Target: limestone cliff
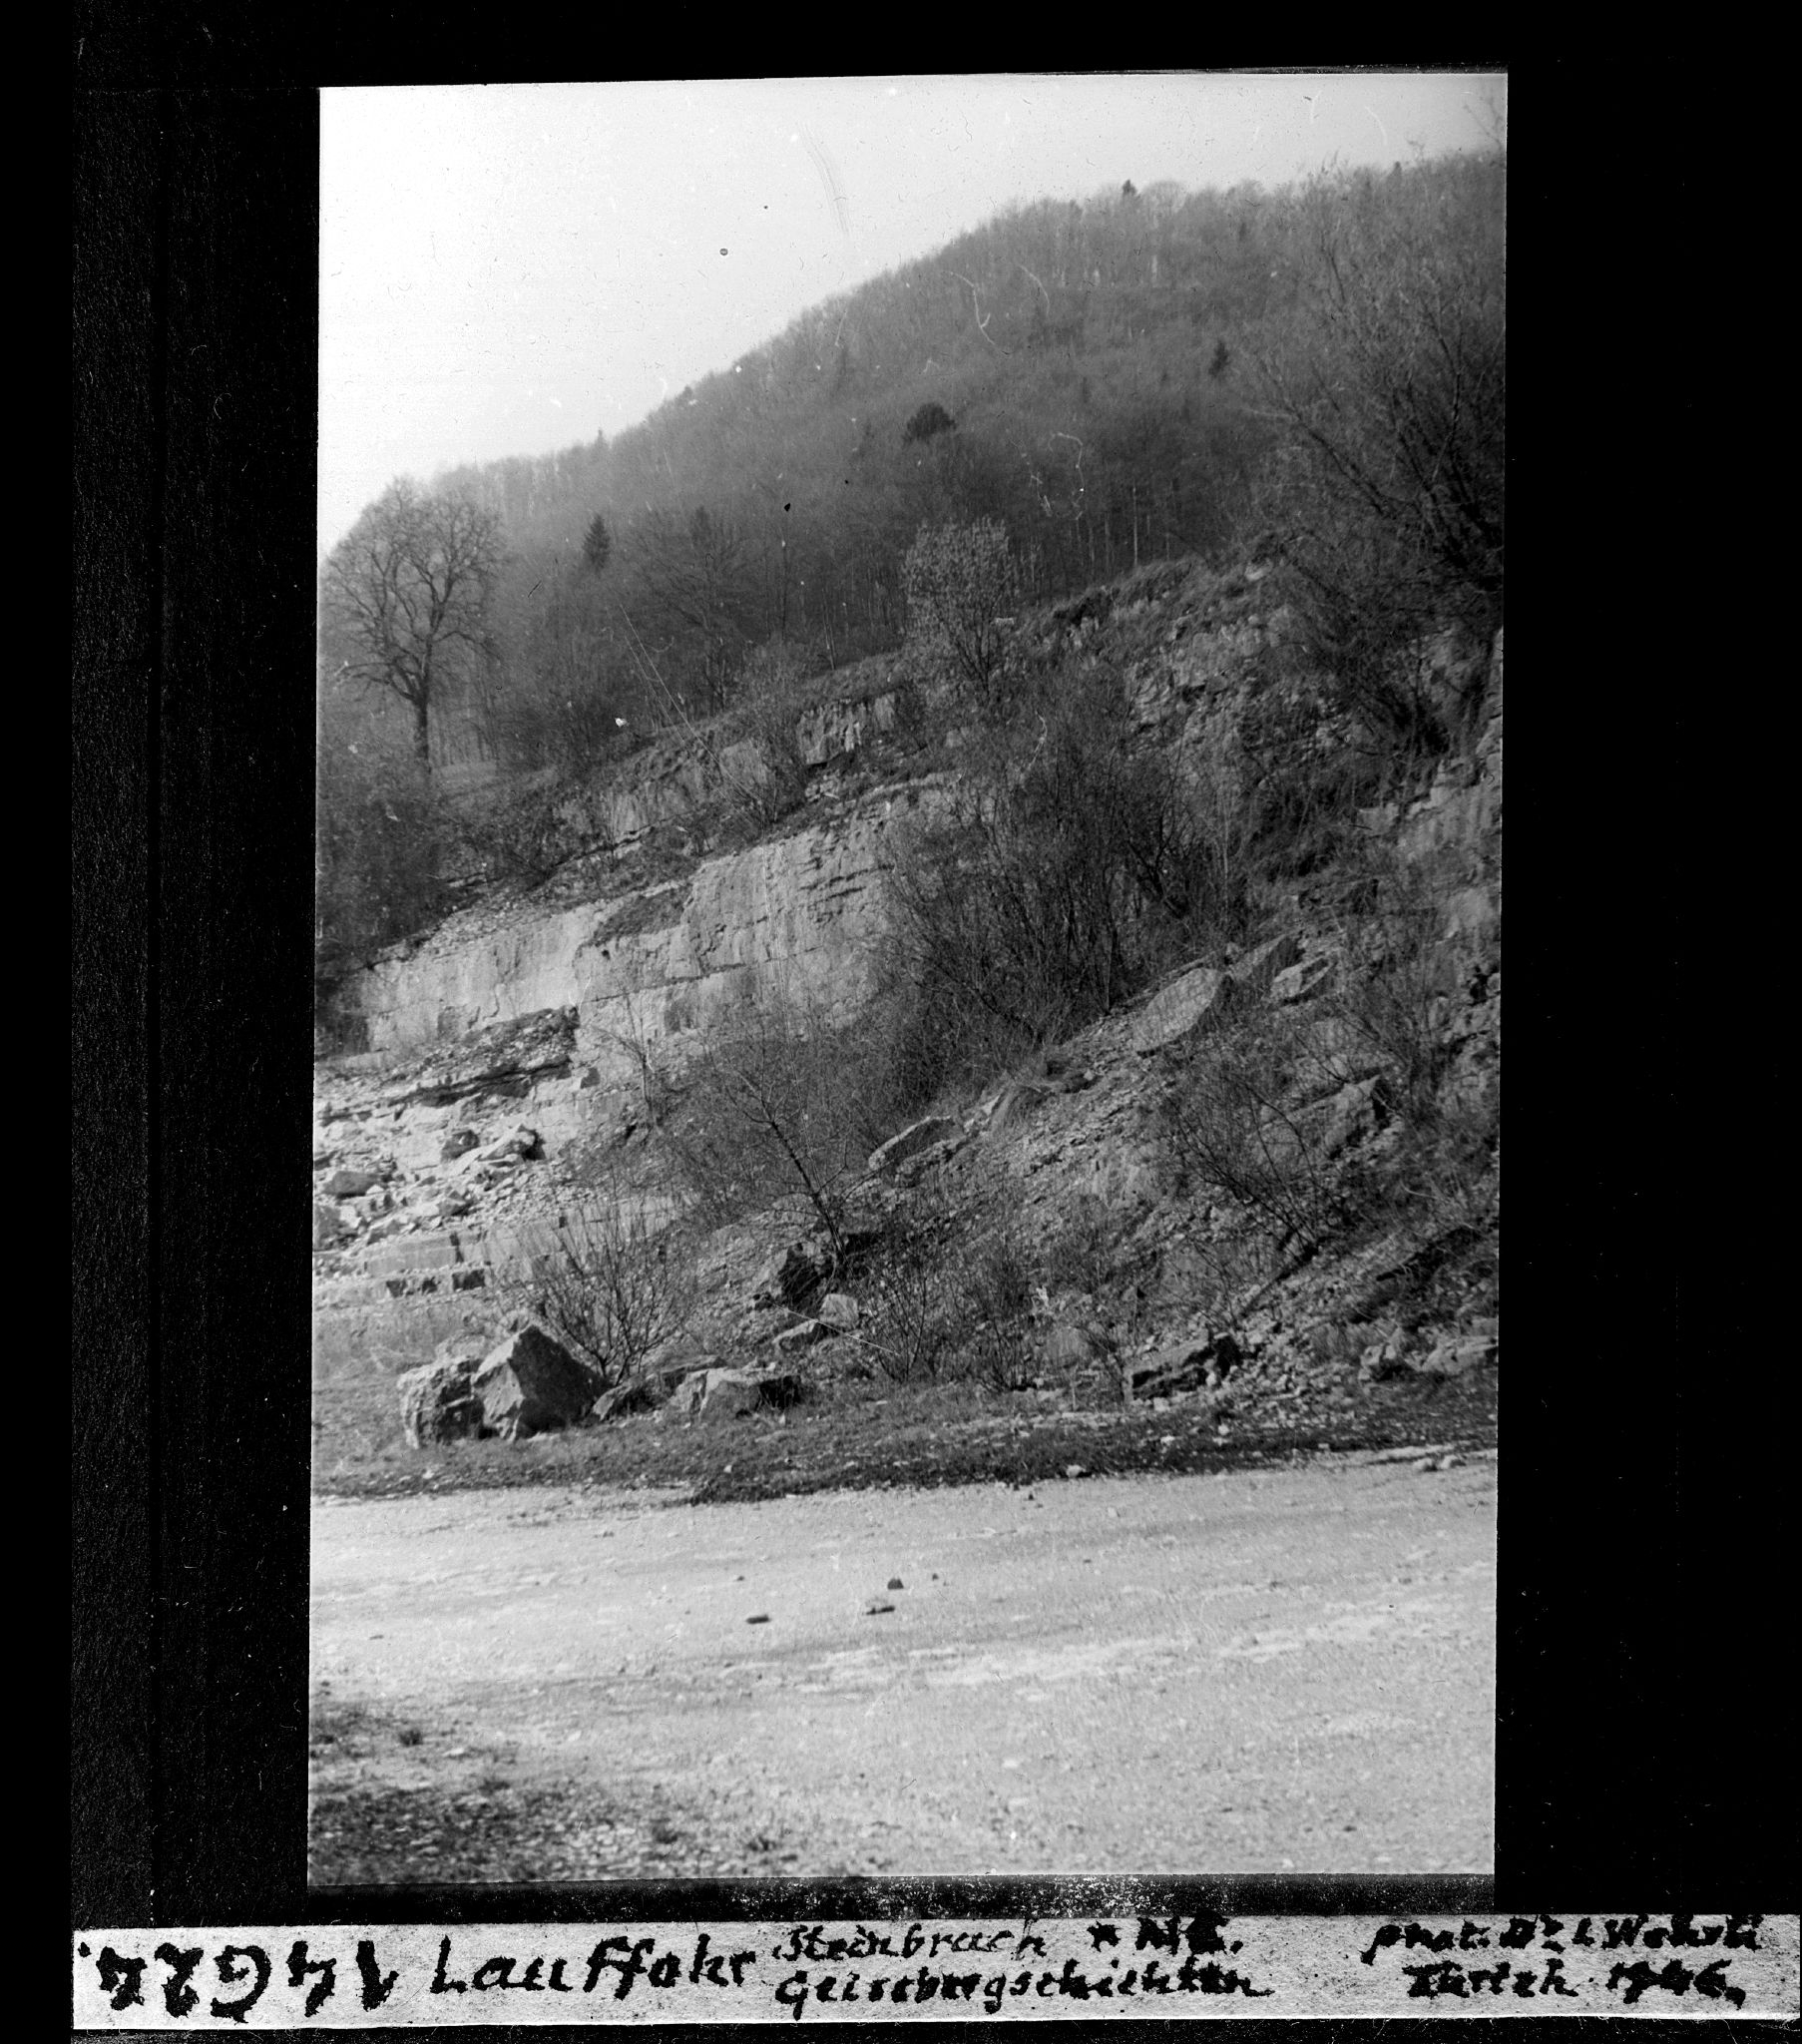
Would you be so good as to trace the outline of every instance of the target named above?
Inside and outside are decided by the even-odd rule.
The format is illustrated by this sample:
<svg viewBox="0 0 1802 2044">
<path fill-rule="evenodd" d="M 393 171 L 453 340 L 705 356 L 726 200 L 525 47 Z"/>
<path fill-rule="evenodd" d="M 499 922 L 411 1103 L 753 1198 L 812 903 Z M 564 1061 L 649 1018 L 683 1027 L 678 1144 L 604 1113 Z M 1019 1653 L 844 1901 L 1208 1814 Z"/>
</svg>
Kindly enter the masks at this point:
<svg viewBox="0 0 1802 2044">
<path fill-rule="evenodd" d="M 369 1048 L 320 1061 L 315 1134 L 315 1287 L 319 1341 L 397 1368 L 423 1358 L 441 1335 L 493 1318 L 493 1288 L 542 1254 L 558 1221 L 594 1199 L 599 1158 L 612 1196 L 636 1199 L 653 1223 L 670 1209 L 657 1175 L 645 1098 L 648 1070 L 676 1071 L 709 1031 L 737 1013 L 800 1000 L 835 1023 L 853 1020 L 879 980 L 887 918 L 887 872 L 956 791 L 956 732 L 899 761 L 876 742 L 897 728 L 896 695 L 870 694 L 808 710 L 796 735 L 810 770 L 806 803 L 753 841 L 708 848 L 700 821 L 724 778 L 752 770 L 745 761 L 670 747 L 648 761 L 642 785 L 612 791 L 612 851 L 578 898 L 486 898 L 378 961 L 349 985 L 344 1003 Z M 1499 1054 L 1502 776 L 1502 641 L 1487 646 L 1448 641 L 1427 652 L 1438 687 L 1475 720 L 1472 738 L 1429 778 L 1358 814 L 1363 837 L 1419 876 L 1428 912 L 1432 1016 L 1457 1086 L 1491 1098 Z M 998 1170 L 1020 1186 L 1020 1210 L 1043 1234 L 1075 1201 L 1144 1218 L 1142 1249 L 1154 1269 L 1177 1271 L 1184 1255 L 1181 1217 L 1155 1212 L 1158 1169 L 1146 1136 L 1145 1095 L 1165 1036 L 1190 1030 L 1230 973 L 1218 959 L 1176 973 L 1069 1048 L 1090 1083 L 1067 1097 L 1032 1084 L 986 1101 L 969 1121 L 962 1169 Z M 1103 658 L 1127 677 L 1141 742 L 1186 753 L 1222 776 L 1249 771 L 1236 735 L 1256 704 L 1268 709 L 1267 665 L 1291 628 L 1255 568 L 1227 577 L 1175 563 L 1043 615 L 1029 629 L 1037 659 Z M 1305 1005 L 1349 969 L 1332 871 L 1265 888 L 1266 968 L 1238 980 L 1257 1000 Z M 1333 1120 L 1335 1151 L 1384 1140 L 1371 1079 L 1329 1058 L 1334 1087 L 1306 1110 Z M 685 820 L 694 826 L 682 852 L 653 855 L 653 833 Z M 1309 742 L 1329 750 L 1356 737 L 1324 724 Z M 1284 707 L 1306 724 L 1305 691 Z"/>
</svg>

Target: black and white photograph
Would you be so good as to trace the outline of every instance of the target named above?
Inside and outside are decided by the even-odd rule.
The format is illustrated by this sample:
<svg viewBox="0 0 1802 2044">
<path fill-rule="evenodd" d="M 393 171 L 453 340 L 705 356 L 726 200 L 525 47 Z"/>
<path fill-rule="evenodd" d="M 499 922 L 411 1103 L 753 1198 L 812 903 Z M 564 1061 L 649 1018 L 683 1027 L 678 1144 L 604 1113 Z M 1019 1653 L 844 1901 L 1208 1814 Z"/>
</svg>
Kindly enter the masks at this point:
<svg viewBox="0 0 1802 2044">
<path fill-rule="evenodd" d="M 1505 75 L 1404 71 L 871 78 L 328 89 L 321 95 L 307 1881 L 317 1886 L 929 1874 L 1491 1874 L 1495 1868 L 1507 121 Z"/>
</svg>

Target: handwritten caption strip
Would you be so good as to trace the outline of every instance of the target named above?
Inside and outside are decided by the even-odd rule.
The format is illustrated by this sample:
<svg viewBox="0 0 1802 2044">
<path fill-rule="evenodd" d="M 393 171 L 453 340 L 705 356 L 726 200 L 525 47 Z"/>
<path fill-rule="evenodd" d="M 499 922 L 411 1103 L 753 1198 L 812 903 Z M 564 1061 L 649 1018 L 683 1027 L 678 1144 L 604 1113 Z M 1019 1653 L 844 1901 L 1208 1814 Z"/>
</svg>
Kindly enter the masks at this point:
<svg viewBox="0 0 1802 2044">
<path fill-rule="evenodd" d="M 1157 2015 L 1668 2015 L 1793 2019 L 1799 1992 L 1797 1916 L 1578 1914 L 1406 1919 L 1321 1916 L 1223 1917 L 1207 1913 L 1160 1918 L 755 1924 L 377 1926 L 82 1931 L 73 1942 L 76 2029 L 192 2029 L 610 2022 L 1060 2019 Z"/>
</svg>

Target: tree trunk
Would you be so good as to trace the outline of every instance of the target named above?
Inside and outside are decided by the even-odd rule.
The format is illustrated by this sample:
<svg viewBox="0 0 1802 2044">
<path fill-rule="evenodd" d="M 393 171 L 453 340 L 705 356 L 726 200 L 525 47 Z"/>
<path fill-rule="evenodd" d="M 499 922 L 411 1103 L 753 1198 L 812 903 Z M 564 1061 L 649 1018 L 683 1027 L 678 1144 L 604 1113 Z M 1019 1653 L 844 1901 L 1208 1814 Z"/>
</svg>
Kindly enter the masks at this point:
<svg viewBox="0 0 1802 2044">
<path fill-rule="evenodd" d="M 414 720 L 414 750 L 423 774 L 429 779 L 431 770 L 429 719 L 429 706 L 426 698 L 415 699 L 412 705 Z"/>
</svg>

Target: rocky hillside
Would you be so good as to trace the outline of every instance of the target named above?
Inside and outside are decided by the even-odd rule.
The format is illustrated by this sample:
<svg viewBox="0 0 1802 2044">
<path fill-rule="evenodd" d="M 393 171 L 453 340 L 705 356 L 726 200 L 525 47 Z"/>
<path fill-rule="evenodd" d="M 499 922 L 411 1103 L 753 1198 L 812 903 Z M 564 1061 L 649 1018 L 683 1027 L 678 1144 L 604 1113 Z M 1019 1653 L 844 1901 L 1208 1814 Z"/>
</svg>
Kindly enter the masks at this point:
<svg viewBox="0 0 1802 2044">
<path fill-rule="evenodd" d="M 764 771 L 756 750 L 675 739 L 615 789 L 593 849 L 535 891 L 491 891 L 351 982 L 342 1009 L 362 1050 L 321 1057 L 316 1077 L 314 1265 L 320 1356 L 394 1377 L 449 1339 L 494 1339 L 573 1229 L 619 1225 L 655 1238 L 685 1214 L 682 1330 L 663 1369 L 774 1364 L 798 1376 L 931 1374 L 906 1338 L 909 1289 L 934 1263 L 993 1269 L 1009 1298 L 963 1316 L 995 1382 L 1097 1405 L 1199 1398 L 1237 1425 L 1300 1412 L 1328 1425 L 1382 1379 L 1425 1382 L 1494 1368 L 1499 1338 L 1496 1268 L 1502 824 L 1502 648 L 1444 635 L 1418 657 L 1460 740 L 1415 770 L 1357 781 L 1357 721 L 1325 705 L 1293 658 L 1278 576 L 1175 562 L 1022 621 L 1019 657 L 1042 674 L 1101 667 L 1123 680 L 1137 746 L 1181 763 L 1200 788 L 1266 820 L 1245 833 L 1251 923 L 1236 940 L 1210 932 L 1091 1025 L 932 1105 L 842 1188 L 839 1240 L 830 1242 L 803 1200 L 702 1228 L 662 1127 L 670 1091 L 724 1027 L 800 1002 L 835 1027 L 857 1024 L 882 986 L 897 866 L 959 793 L 970 731 L 923 710 L 906 673 L 868 673 L 794 718 L 804 787 L 765 823 L 734 798 Z M 1281 857 L 1268 852 L 1276 787 L 1291 805 Z"/>
</svg>

